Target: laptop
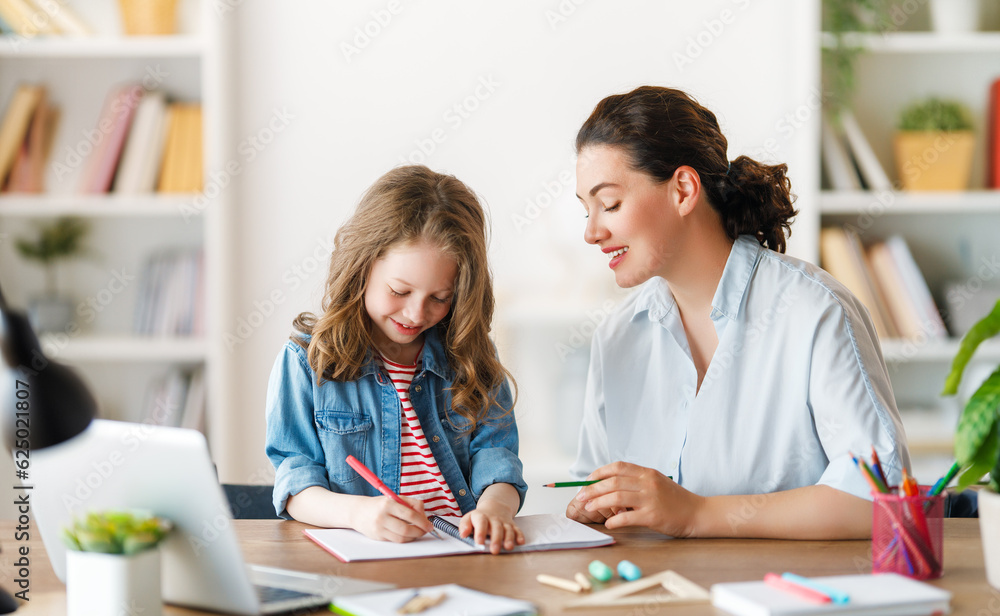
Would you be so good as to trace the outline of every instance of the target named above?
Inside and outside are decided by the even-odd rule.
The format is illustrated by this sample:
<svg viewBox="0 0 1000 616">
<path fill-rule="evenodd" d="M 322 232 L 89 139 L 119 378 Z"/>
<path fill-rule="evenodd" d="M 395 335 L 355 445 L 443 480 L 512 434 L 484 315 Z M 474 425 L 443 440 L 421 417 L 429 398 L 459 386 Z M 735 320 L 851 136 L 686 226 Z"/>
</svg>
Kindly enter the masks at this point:
<svg viewBox="0 0 1000 616">
<path fill-rule="evenodd" d="M 97 510 L 144 510 L 172 521 L 174 529 L 161 545 L 162 594 L 165 602 L 195 608 L 242 615 L 273 614 L 326 605 L 334 597 L 394 587 L 388 584 L 245 564 L 232 523 L 229 505 L 217 480 L 204 435 L 195 430 L 95 419 L 86 431 L 68 442 L 32 452 L 33 514 L 56 575 L 64 582 L 66 577 L 66 548 L 61 539 L 61 529 L 69 525 L 73 517 Z"/>
</svg>

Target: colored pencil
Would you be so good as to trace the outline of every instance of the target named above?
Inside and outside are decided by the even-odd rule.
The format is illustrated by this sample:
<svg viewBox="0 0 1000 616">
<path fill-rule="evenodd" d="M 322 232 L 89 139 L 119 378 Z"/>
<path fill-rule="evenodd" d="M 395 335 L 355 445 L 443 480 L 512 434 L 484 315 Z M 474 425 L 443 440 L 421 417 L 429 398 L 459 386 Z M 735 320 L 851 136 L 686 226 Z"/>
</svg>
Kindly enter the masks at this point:
<svg viewBox="0 0 1000 616">
<path fill-rule="evenodd" d="M 937 496 L 943 491 L 959 471 L 960 467 L 959 463 L 956 461 L 950 468 L 945 475 L 938 480 L 927 494 L 929 496 Z"/>
<path fill-rule="evenodd" d="M 584 481 L 556 482 L 547 484 L 543 484 L 543 487 L 559 488 L 564 487 L 577 487 L 591 485 L 602 480 L 586 480 Z"/>
<path fill-rule="evenodd" d="M 883 488 L 884 484 L 880 485 L 880 482 L 875 477 L 871 470 L 864 461 L 853 455 L 853 453 L 849 453 L 852 459 L 861 472 L 863 476 L 868 482 L 874 491 L 881 493 L 887 493 L 887 488 Z"/>
<path fill-rule="evenodd" d="M 384 484 L 377 475 L 376 475 L 361 462 L 351 455 L 347 455 L 346 462 L 357 472 L 371 485 L 384 495 L 397 503 L 415 511 L 413 507 Z M 432 534 L 439 539 L 443 539 L 436 528 L 432 527 Z"/>
<path fill-rule="evenodd" d="M 888 486 L 888 481 L 882 469 L 880 461 L 876 450 L 874 446 L 872 446 L 872 469 L 886 486 Z"/>
</svg>

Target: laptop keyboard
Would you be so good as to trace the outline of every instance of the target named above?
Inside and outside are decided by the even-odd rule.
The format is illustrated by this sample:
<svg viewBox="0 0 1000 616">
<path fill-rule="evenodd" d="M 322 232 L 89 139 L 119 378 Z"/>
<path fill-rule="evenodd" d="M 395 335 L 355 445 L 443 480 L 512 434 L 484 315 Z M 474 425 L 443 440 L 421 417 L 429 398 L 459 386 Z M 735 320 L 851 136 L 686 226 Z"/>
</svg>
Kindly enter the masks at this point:
<svg viewBox="0 0 1000 616">
<path fill-rule="evenodd" d="M 269 586 L 255 585 L 255 589 L 261 604 L 276 603 L 274 602 L 311 598 L 320 599 L 319 596 L 313 593 L 302 592 L 289 589 Z"/>
</svg>

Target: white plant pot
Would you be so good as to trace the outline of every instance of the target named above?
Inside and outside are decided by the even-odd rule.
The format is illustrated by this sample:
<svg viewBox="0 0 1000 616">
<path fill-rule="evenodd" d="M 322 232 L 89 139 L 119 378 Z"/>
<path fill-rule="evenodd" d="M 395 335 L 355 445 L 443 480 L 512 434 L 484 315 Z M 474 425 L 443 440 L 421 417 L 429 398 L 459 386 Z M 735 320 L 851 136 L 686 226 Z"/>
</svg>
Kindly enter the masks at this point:
<svg viewBox="0 0 1000 616">
<path fill-rule="evenodd" d="M 104 554 L 67 550 L 67 616 L 103 616 L 123 614 L 140 614 L 144 616 L 162 616 L 160 553 L 159 549 L 148 549 L 133 555 Z"/>
<path fill-rule="evenodd" d="M 980 30 L 980 9 L 979 0 L 931 0 L 930 7 L 931 26 L 934 31 L 940 33 L 966 33 Z"/>
<path fill-rule="evenodd" d="M 996 589 L 1000 590 L 1000 495 L 988 489 L 981 489 L 978 494 L 978 505 L 980 525 L 987 579 L 990 585 Z"/>
</svg>

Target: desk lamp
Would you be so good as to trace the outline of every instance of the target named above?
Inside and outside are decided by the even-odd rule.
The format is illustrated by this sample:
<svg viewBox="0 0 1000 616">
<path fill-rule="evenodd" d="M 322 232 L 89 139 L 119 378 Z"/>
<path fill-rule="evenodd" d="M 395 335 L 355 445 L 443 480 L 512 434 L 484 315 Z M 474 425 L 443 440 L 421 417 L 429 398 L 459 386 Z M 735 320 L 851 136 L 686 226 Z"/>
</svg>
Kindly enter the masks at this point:
<svg viewBox="0 0 1000 616">
<path fill-rule="evenodd" d="M 9 309 L 0 290 L 0 399 L 0 451 L 10 452 L 27 441 L 29 450 L 41 449 L 67 441 L 82 432 L 96 415 L 96 404 L 92 395 L 77 374 L 67 367 L 47 359 L 43 353 L 38 339 L 24 314 Z M 9 613 L 17 609 L 17 604 L 9 594 L 0 589 L 0 613 Z M 19 413 L 28 412 L 29 426 L 16 425 Z M 19 391 L 29 392 L 19 395 Z"/>
</svg>

